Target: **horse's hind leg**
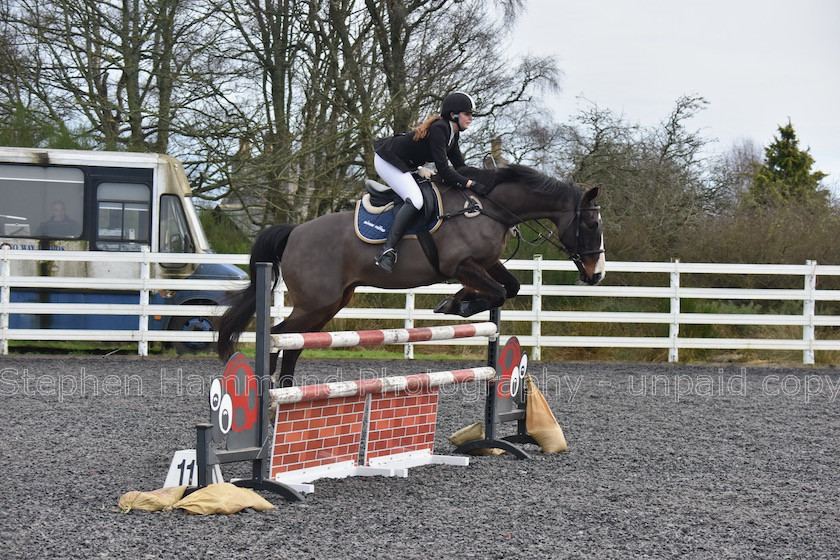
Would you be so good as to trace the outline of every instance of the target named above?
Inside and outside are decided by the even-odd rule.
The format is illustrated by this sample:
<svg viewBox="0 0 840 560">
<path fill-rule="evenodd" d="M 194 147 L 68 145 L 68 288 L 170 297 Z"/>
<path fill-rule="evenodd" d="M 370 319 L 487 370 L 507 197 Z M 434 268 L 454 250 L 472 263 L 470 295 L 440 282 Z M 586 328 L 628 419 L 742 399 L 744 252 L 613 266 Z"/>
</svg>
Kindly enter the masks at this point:
<svg viewBox="0 0 840 560">
<path fill-rule="evenodd" d="M 289 387 L 294 385 L 294 375 L 297 362 L 303 350 L 298 348 L 297 350 L 284 350 L 279 375 L 274 377 L 274 387 Z M 314 325 L 294 330 L 285 329 L 279 332 L 316 332 L 321 330 L 338 311 L 338 309 Z M 276 367 L 277 358 L 277 354 L 272 354 L 271 358 L 273 362 L 270 371 L 274 372 Z M 280 324 L 283 325 L 286 321 Z"/>
<path fill-rule="evenodd" d="M 271 329 L 271 334 L 311 332 L 316 332 L 322 330 L 335 314 L 348 304 L 354 292 L 354 287 L 347 287 L 343 293 L 340 300 L 331 305 L 316 311 L 306 312 L 301 312 L 299 308 L 295 307 L 287 319 Z M 284 350 L 279 375 L 274 377 L 274 386 L 279 387 L 288 387 L 294 385 L 294 374 L 297 361 L 303 350 Z M 270 358 L 270 371 L 275 372 L 278 359 L 278 353 L 271 353 Z"/>
<path fill-rule="evenodd" d="M 289 387 L 293 386 L 295 365 L 298 359 L 303 350 L 287 350 L 283 351 L 283 355 L 280 374 L 274 378 L 274 387 Z M 276 363 L 278 354 L 272 354 L 273 362 L 274 360 L 273 368 L 276 368 Z"/>
<path fill-rule="evenodd" d="M 272 374 L 274 387 L 289 387 L 293 385 L 296 363 L 303 349 L 284 350 L 279 375 L 276 372 L 279 353 L 274 351 L 270 355 L 270 361 L 269 370 Z M 321 316 L 316 319 L 306 319 L 312 314 L 296 317 L 296 308 L 289 317 L 271 329 L 272 334 L 311 332 L 319 330 L 332 316 L 325 319 Z"/>
</svg>

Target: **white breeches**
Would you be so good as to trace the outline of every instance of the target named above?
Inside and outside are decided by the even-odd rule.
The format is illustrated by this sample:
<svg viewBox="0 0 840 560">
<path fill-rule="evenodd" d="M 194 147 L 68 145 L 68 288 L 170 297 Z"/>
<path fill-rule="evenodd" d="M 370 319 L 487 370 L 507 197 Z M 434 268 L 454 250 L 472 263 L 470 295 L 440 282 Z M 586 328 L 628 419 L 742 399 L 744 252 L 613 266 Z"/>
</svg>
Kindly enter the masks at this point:
<svg viewBox="0 0 840 560">
<path fill-rule="evenodd" d="M 384 181 L 393 190 L 404 200 L 410 200 L 413 206 L 418 210 L 422 209 L 423 200 L 420 188 L 410 173 L 401 171 L 390 163 L 386 161 L 377 154 L 374 154 L 374 165 L 377 172 Z"/>
</svg>

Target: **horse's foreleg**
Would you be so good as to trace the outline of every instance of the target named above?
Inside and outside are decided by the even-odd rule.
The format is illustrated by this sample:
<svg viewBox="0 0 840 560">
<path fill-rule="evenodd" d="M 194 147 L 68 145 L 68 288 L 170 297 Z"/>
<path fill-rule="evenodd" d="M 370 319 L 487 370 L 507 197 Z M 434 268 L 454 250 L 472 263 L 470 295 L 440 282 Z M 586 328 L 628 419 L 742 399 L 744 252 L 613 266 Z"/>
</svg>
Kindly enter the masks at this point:
<svg viewBox="0 0 840 560">
<path fill-rule="evenodd" d="M 434 313 L 453 314 L 457 314 L 461 304 L 465 299 L 469 299 L 471 297 L 475 297 L 475 292 L 474 292 L 463 287 L 461 290 L 451 296 L 449 296 L 442 300 L 434 309 Z"/>
<path fill-rule="evenodd" d="M 487 298 L 473 289 L 462 288 L 459 292 L 442 300 L 434 309 L 434 313 L 439 313 L 460 314 L 462 306 L 464 303 Z M 499 261 L 486 270 L 491 278 L 503 286 L 505 293 L 505 299 L 509 299 L 514 297 L 518 294 L 521 285 L 518 279 Z"/>
<path fill-rule="evenodd" d="M 487 270 L 490 276 L 495 280 L 504 286 L 506 299 L 510 299 L 514 297 L 518 294 L 521 285 L 518 279 L 503 265 L 501 261 L 499 261 Z"/>
<path fill-rule="evenodd" d="M 505 286 L 493 279 L 484 268 L 471 259 L 467 259 L 457 267 L 455 276 L 465 288 L 453 297 L 452 308 L 455 314 L 467 317 L 489 309 L 501 306 L 506 298 L 506 291 Z M 457 302 L 453 298 L 460 296 L 461 300 Z"/>
</svg>

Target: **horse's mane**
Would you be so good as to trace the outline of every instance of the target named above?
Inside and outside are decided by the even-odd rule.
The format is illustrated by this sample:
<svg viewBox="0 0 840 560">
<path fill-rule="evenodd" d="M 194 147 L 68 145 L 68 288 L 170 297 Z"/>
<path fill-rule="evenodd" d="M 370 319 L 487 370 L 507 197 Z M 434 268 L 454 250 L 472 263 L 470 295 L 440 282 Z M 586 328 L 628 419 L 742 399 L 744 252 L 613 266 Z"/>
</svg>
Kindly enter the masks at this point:
<svg viewBox="0 0 840 560">
<path fill-rule="evenodd" d="M 533 168 L 517 164 L 510 164 L 509 166 L 492 169 L 483 169 L 471 167 L 458 168 L 458 172 L 467 178 L 476 180 L 491 187 L 504 182 L 515 182 L 523 184 L 533 190 L 557 196 L 568 197 L 577 196 L 584 190 L 576 185 L 553 178 Z"/>
</svg>

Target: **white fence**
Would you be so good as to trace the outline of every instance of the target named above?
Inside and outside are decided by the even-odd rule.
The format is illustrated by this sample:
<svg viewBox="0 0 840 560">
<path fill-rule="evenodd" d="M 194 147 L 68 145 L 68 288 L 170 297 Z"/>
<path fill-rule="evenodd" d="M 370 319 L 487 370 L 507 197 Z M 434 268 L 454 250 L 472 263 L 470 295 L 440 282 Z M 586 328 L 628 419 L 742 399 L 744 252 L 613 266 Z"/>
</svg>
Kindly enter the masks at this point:
<svg viewBox="0 0 840 560">
<path fill-rule="evenodd" d="M 819 289 L 819 278 L 840 275 L 840 265 L 819 265 L 811 260 L 802 265 L 779 265 L 631 262 L 608 262 L 606 285 L 594 286 L 544 283 L 543 276 L 548 271 L 575 271 L 570 261 L 545 261 L 538 257 L 533 260 L 511 260 L 505 264 L 510 270 L 529 271 L 532 283 L 523 283 L 518 300 L 530 299 L 529 309 L 504 309 L 502 321 L 525 324 L 515 332 L 523 346 L 530 347 L 532 360 L 540 360 L 542 347 L 629 348 L 668 349 L 668 361 L 679 361 L 679 349 L 746 349 L 802 351 L 802 363 L 813 365 L 816 351 L 840 351 L 840 338 L 817 338 L 817 327 L 840 328 L 840 315 L 816 314 L 818 302 L 840 302 L 840 290 Z M 212 306 L 149 305 L 149 294 L 161 290 L 197 289 L 232 290 L 241 288 L 243 284 L 221 281 L 150 278 L 152 262 L 248 263 L 247 255 L 191 255 L 11 250 L 7 248 L 0 250 L 0 354 L 7 354 L 9 340 L 74 340 L 136 342 L 139 355 L 147 355 L 149 342 L 212 341 L 214 333 L 148 330 L 149 316 L 220 315 L 225 309 Z M 11 275 L 13 261 L 139 261 L 141 265 L 139 278 L 103 278 L 97 289 L 139 292 L 137 304 L 70 304 L 10 303 L 11 288 L 74 289 L 90 288 L 91 279 Z M 417 295 L 449 295 L 459 290 L 458 284 L 439 284 L 398 292 L 360 286 L 356 293 L 404 293 L 405 307 L 387 309 L 355 307 L 344 308 L 336 317 L 369 320 L 374 329 L 385 319 L 402 321 L 406 327 L 415 326 L 415 322 L 454 322 L 462 318 L 432 313 L 432 307 L 416 307 Z M 100 330 L 10 329 L 9 314 L 24 314 L 63 314 L 138 315 L 137 330 Z M 683 313 L 680 304 L 688 299 L 753 301 L 766 300 L 799 302 L 801 314 Z M 543 310 L 546 297 L 582 298 L 641 298 L 667 301 L 667 311 L 590 311 L 583 304 L 580 310 L 554 311 Z M 542 334 L 547 323 L 659 324 L 668 327 L 668 336 L 562 336 Z M 696 274 L 800 277 L 802 289 L 778 288 L 752 289 L 716 287 L 685 287 L 680 276 Z M 679 335 L 682 325 L 785 325 L 795 327 L 796 338 L 692 338 Z M 657 282 L 643 281 L 639 284 L 663 284 L 659 286 L 610 285 L 610 274 L 618 272 L 658 275 Z M 291 308 L 284 305 L 285 292 L 281 283 L 275 292 L 271 314 L 277 321 L 287 315 Z M 405 345 L 405 357 L 413 358 L 414 344 Z M 470 318 L 470 322 L 487 320 L 487 312 Z M 255 334 L 245 332 L 241 340 L 252 343 Z M 446 344 L 479 344 L 468 341 L 450 341 Z"/>
</svg>

